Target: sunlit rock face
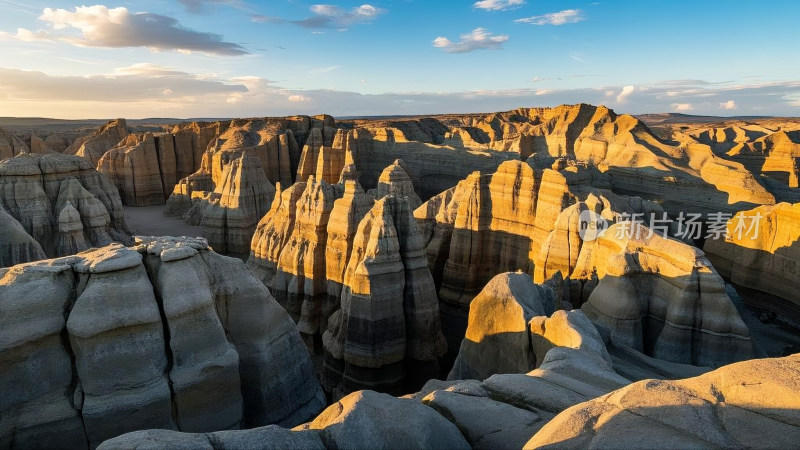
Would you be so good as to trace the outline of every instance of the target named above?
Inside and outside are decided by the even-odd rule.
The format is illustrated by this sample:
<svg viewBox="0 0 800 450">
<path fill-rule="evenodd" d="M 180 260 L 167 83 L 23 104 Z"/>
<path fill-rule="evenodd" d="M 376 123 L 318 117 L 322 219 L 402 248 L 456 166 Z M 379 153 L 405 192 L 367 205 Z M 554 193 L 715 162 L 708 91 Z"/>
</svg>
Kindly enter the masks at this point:
<svg viewBox="0 0 800 450">
<path fill-rule="evenodd" d="M 731 121 L 721 124 L 682 124 L 673 127 L 673 137 L 685 145 L 708 146 L 718 157 L 742 164 L 744 168 L 755 176 L 765 178 L 766 184 L 775 195 L 777 200 L 796 202 L 800 194 L 790 189 L 798 187 L 798 166 L 796 160 L 800 155 L 800 125 L 794 121 L 789 121 L 778 118 L 767 118 L 760 120 L 746 121 Z"/>
<path fill-rule="evenodd" d="M 100 159 L 107 151 L 115 146 L 127 136 L 130 132 L 125 119 L 117 119 L 109 122 L 90 135 L 79 139 L 74 142 L 65 151 L 66 154 L 74 155 L 82 157 L 88 161 L 94 167 L 96 167 Z"/>
<path fill-rule="evenodd" d="M 800 245 L 798 241 L 800 237 L 800 204 L 781 203 L 773 206 L 765 206 L 738 213 L 727 222 L 727 238 L 723 235 L 705 242 L 704 251 L 719 273 L 738 285 L 777 296 L 788 301 L 789 312 L 777 304 L 770 305 L 769 301 L 759 302 L 760 306 L 771 308 L 777 312 L 786 313 L 786 317 L 798 321 L 800 302 L 797 295 L 800 288 Z"/>
<path fill-rule="evenodd" d="M 275 195 L 275 188 L 264 175 L 258 159 L 247 155 L 232 155 L 218 152 L 221 167 L 220 181 L 208 198 L 197 201 L 192 211 L 203 215 L 199 222 L 204 226 L 204 233 L 212 247 L 224 253 L 232 255 L 247 255 L 249 251 L 250 241 L 260 218 L 268 211 Z M 224 161 L 225 156 L 231 156 L 231 160 Z"/>
<path fill-rule="evenodd" d="M 0 341 L 7 343 L 0 352 L 0 391 L 0 443 L 21 447 L 93 447 L 110 438 L 132 430 L 155 428 L 199 432 L 275 423 L 290 427 L 308 420 L 325 405 L 309 356 L 290 318 L 240 261 L 211 252 L 203 239 L 145 238 L 133 248 L 113 245 L 72 256 L 17 266 L 0 271 Z"/>
<path fill-rule="evenodd" d="M 786 358 L 760 359 L 732 364 L 698 377 L 675 381 L 649 380 L 641 381 L 590 401 L 573 406 L 555 417 L 525 444 L 525 448 L 585 448 L 590 445 L 597 448 L 643 447 L 654 448 L 714 447 L 721 448 L 782 448 L 793 445 L 800 430 L 796 412 L 800 406 L 800 399 L 796 394 L 800 380 L 800 356 L 794 355 Z"/>
<path fill-rule="evenodd" d="M 94 170 L 88 162 L 75 156 L 25 154 L 0 161 L 0 219 L 7 223 L 8 234 L 0 239 L 0 251 L 2 267 L 49 257 L 61 256 L 89 246 L 103 246 L 115 241 L 126 243 L 131 241 L 124 221 L 122 207 L 117 191 L 106 177 Z"/>
<path fill-rule="evenodd" d="M 326 351 L 325 384 L 327 390 L 339 396 L 364 386 L 400 392 L 405 384 L 419 384 L 439 372 L 437 359 L 444 351 L 435 286 L 425 256 L 424 238 L 412 213 L 412 206 L 420 203 L 408 176 L 399 161 L 387 168 L 384 188 L 366 194 L 356 181 L 342 177 L 342 184 L 333 185 L 312 176 L 280 193 L 269 212 L 261 220 L 254 235 L 248 265 L 253 273 L 271 289 L 276 298 L 295 319 L 310 348 L 315 352 Z M 405 365 L 420 366 L 407 372 L 420 376 L 421 380 L 406 379 Z"/>
</svg>

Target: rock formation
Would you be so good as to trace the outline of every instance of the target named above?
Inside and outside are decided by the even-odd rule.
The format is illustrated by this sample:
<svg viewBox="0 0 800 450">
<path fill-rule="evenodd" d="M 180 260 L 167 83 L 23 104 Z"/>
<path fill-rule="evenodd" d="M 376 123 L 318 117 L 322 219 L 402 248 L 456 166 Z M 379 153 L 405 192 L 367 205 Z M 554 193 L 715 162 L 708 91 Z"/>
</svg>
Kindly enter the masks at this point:
<svg viewBox="0 0 800 450">
<path fill-rule="evenodd" d="M 798 187 L 798 166 L 796 160 L 800 155 L 800 125 L 795 121 L 776 119 L 763 119 L 750 121 L 731 121 L 713 124 L 673 124 L 671 130 L 678 141 L 687 146 L 704 146 L 710 148 L 713 153 L 721 158 L 739 163 L 756 177 L 761 178 L 775 195 L 778 200 L 795 202 L 800 201 L 799 194 L 791 189 Z"/>
<path fill-rule="evenodd" d="M 155 135 L 148 133 L 143 136 L 133 134 L 129 135 L 116 146 L 108 151 L 98 160 L 98 171 L 108 176 L 116 186 L 124 204 L 134 206 L 146 206 L 163 204 L 177 181 L 176 176 L 176 160 L 173 136 L 168 134 Z"/>
<path fill-rule="evenodd" d="M 9 216 L 3 220 L 10 222 L 8 239 L 4 241 L 0 254 L 4 255 L 3 266 L 40 259 L 45 255 L 50 257 L 66 255 L 75 249 L 90 246 L 102 246 L 114 241 L 126 243 L 130 241 L 124 221 L 122 207 L 116 190 L 107 178 L 95 171 L 88 162 L 78 157 L 63 155 L 48 155 L 25 154 L 0 162 L 0 208 Z M 32 245 L 32 241 L 38 242 L 43 255 Z M 66 206 L 71 205 L 72 209 L 62 215 Z"/>
<path fill-rule="evenodd" d="M 312 175 L 306 183 L 298 183 L 305 186 L 295 205 L 294 227 L 285 241 L 278 257 L 275 276 L 270 285 L 278 301 L 298 323 L 299 330 L 305 335 L 312 336 L 321 334 L 331 311 L 327 303 L 327 292 L 325 255 L 327 243 L 327 227 L 336 196 L 333 186 L 320 179 L 318 183 Z"/>
<path fill-rule="evenodd" d="M 137 133 L 128 135 L 112 148 L 108 149 L 98 160 L 97 165 L 98 171 L 108 176 L 115 183 L 124 204 L 134 206 L 163 205 L 172 193 L 178 180 L 192 174 L 200 168 L 203 156 L 211 140 L 227 128 L 229 122 L 192 122 L 175 126 L 171 131 L 164 133 Z"/>
<path fill-rule="evenodd" d="M 299 116 L 286 118 L 234 120 L 226 130 L 211 140 L 208 149 L 202 156 L 202 163 L 197 171 L 179 181 L 168 200 L 166 214 L 172 216 L 183 216 L 188 223 L 196 225 L 204 224 L 206 236 L 213 247 L 224 253 L 243 255 L 248 254 L 249 244 L 258 221 L 270 207 L 275 184 L 280 183 L 286 187 L 291 186 L 300 156 L 297 132 L 302 143 L 310 135 L 316 136 L 315 127 L 325 127 L 327 120 Z M 233 199 L 226 203 L 225 198 Z"/>
<path fill-rule="evenodd" d="M 663 215 L 663 210 L 655 203 L 617 195 L 609 191 L 591 187 L 589 171 L 584 167 L 573 165 L 560 170 L 542 169 L 537 172 L 527 164 L 519 161 L 506 161 L 492 174 L 473 173 L 454 188 L 431 199 L 415 211 L 415 216 L 421 223 L 427 243 L 427 254 L 431 270 L 437 283 L 442 312 L 443 330 L 447 336 L 451 352 L 457 348 L 465 334 L 469 304 L 492 277 L 499 273 L 520 270 L 533 276 L 539 284 L 553 279 L 568 280 L 556 293 L 558 298 L 579 306 L 582 302 L 579 282 L 574 280 L 574 272 L 583 243 L 579 219 L 582 211 L 589 211 L 601 220 L 613 223 L 623 214 Z"/>
<path fill-rule="evenodd" d="M 117 244 L 68 257 L 3 269 L 0 280 L 0 341 L 7 343 L 0 352 L 0 391 L 0 442 L 5 447 L 93 447 L 124 432 L 149 428 L 203 432 L 275 423 L 290 427 L 309 419 L 323 407 L 324 401 L 309 358 L 290 318 L 256 279 L 249 275 L 242 262 L 212 253 L 203 239 L 143 238 L 133 250 Z"/>
<path fill-rule="evenodd" d="M 415 400 L 398 398 L 370 391 L 360 391 L 343 398 L 329 407 L 311 422 L 290 430 L 273 426 L 247 430 L 197 434 L 181 433 L 164 430 L 152 430 L 130 433 L 105 442 L 98 449 L 103 450 L 138 448 L 149 445 L 179 447 L 187 446 L 200 449 L 233 448 L 240 450 L 273 449 L 277 450 L 286 448 L 310 450 L 332 448 L 395 448 L 418 449 L 440 448 L 455 449 L 469 449 L 470 447 L 456 426 L 430 408 Z M 404 417 L 402 421 L 396 419 L 400 416 Z"/>
<path fill-rule="evenodd" d="M 86 159 L 93 167 L 97 167 L 98 162 L 105 153 L 123 140 L 130 132 L 125 119 L 116 119 L 107 123 L 90 135 L 75 141 L 70 147 L 65 150 L 67 154 L 80 156 Z"/>
<path fill-rule="evenodd" d="M 678 241 L 656 235 L 648 236 L 646 228 L 627 222 L 614 224 L 590 246 L 585 246 L 578 258 L 575 279 L 589 279 L 590 275 L 599 280 L 589 294 L 581 309 L 615 344 L 629 347 L 659 359 L 685 364 L 714 367 L 754 357 L 754 351 L 749 331 L 726 292 L 724 282 L 700 250 Z"/>
<path fill-rule="evenodd" d="M 200 223 L 204 226 L 204 232 L 210 244 L 221 252 L 233 255 L 248 255 L 251 238 L 260 219 L 269 209 L 275 195 L 275 188 L 264 175 L 258 159 L 247 155 L 233 155 L 221 153 L 219 157 L 234 156 L 231 160 L 222 163 L 221 182 L 216 185 L 213 193 L 193 206 L 194 211 L 202 208 Z"/>
<path fill-rule="evenodd" d="M 323 383 L 328 390 L 335 393 L 347 392 L 368 386 L 375 389 L 396 391 L 403 379 L 409 387 L 436 375 L 439 370 L 437 359 L 446 351 L 446 344 L 440 330 L 438 301 L 433 281 L 424 254 L 424 244 L 407 198 L 400 199 L 392 195 L 378 200 L 358 226 L 349 262 L 345 271 L 340 307 L 329 319 L 328 329 L 322 337 L 326 352 Z M 407 374 L 404 365 L 411 368 Z"/>
<path fill-rule="evenodd" d="M 794 446 L 800 431 L 800 422 L 797 416 L 800 400 L 796 393 L 800 385 L 800 355 L 785 358 L 753 360 L 729 365 L 698 377 L 675 381 L 644 380 L 590 401 L 573 406 L 555 417 L 525 444 L 525 448 L 601 448 L 640 447 L 669 449 L 694 447 L 715 448 L 784 448 Z"/>
<path fill-rule="evenodd" d="M 0 161 L 16 156 L 23 153 L 27 153 L 30 151 L 28 146 L 12 133 L 4 129 L 0 129 Z"/>
<path fill-rule="evenodd" d="M 17 220 L 0 207 L 0 227 L 3 231 L 0 235 L 0 267 L 8 267 L 19 263 L 39 260 L 47 257 L 39 242 L 34 239 Z"/>
<path fill-rule="evenodd" d="M 551 289 L 533 283 L 528 275 L 518 272 L 501 274 L 494 277 L 473 301 L 470 307 L 470 317 L 466 335 L 461 344 L 455 364 L 448 377 L 452 380 L 471 379 L 483 380 L 495 374 L 526 373 L 540 366 L 548 352 L 555 347 L 574 349 L 591 354 L 604 361 L 607 368 L 611 369 L 611 360 L 604 343 L 592 324 L 580 310 L 566 311 L 562 310 L 554 311 L 555 296 Z"/>
<path fill-rule="evenodd" d="M 800 288 L 800 242 L 800 229 L 798 225 L 800 218 L 800 203 L 794 204 L 781 203 L 773 206 L 764 206 L 751 210 L 740 212 L 728 221 L 726 234 L 706 241 L 704 251 L 719 273 L 738 285 L 777 296 L 787 301 L 787 305 L 780 305 L 770 301 L 757 302 L 760 306 L 769 308 L 793 320 L 798 320 L 800 309 L 800 301 L 797 296 Z"/>
<path fill-rule="evenodd" d="M 445 349 L 440 332 L 436 291 L 424 254 L 424 240 L 410 209 L 419 202 L 400 160 L 386 169 L 387 176 L 382 189 L 366 195 L 356 181 L 347 180 L 341 185 L 331 185 L 312 176 L 305 182 L 299 182 L 283 192 L 260 222 L 253 238 L 248 266 L 272 291 L 276 298 L 298 322 L 299 329 L 315 352 L 322 351 L 319 344 L 323 343 L 328 356 L 325 368 L 325 388 L 339 397 L 364 385 L 383 390 L 401 390 L 405 376 L 404 365 L 412 364 L 422 380 L 405 380 L 410 385 L 420 384 L 428 377 L 438 375 L 437 359 Z"/>
</svg>

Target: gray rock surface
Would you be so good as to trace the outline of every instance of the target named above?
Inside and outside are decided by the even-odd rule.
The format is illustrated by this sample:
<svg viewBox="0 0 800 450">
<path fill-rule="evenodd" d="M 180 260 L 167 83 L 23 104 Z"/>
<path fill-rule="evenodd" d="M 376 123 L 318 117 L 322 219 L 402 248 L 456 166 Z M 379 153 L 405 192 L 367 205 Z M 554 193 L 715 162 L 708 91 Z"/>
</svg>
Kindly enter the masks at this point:
<svg viewBox="0 0 800 450">
<path fill-rule="evenodd" d="M 0 431 L 0 446 L 22 447 L 55 446 L 61 438 L 65 447 L 93 447 L 124 432 L 153 428 L 200 432 L 272 424 L 293 426 L 308 420 L 325 405 L 308 353 L 292 321 L 260 282 L 251 276 L 241 261 L 213 253 L 203 239 L 175 238 L 141 238 L 134 249 L 117 244 L 58 259 L 18 265 L 0 272 Z"/>
<path fill-rule="evenodd" d="M 0 266 L 8 266 L 19 263 L 69 254 L 76 250 L 90 246 L 103 246 L 113 242 L 132 243 L 125 224 L 121 202 L 117 191 L 107 178 L 93 169 L 89 163 L 79 157 L 56 154 L 23 154 L 0 162 L 0 210 L 0 220 L 8 224 L 9 236 L 0 239 Z M 61 214 L 68 203 L 78 212 L 77 216 L 71 211 L 65 214 L 61 223 Z M 40 249 L 36 248 L 32 241 L 38 242 Z"/>
</svg>

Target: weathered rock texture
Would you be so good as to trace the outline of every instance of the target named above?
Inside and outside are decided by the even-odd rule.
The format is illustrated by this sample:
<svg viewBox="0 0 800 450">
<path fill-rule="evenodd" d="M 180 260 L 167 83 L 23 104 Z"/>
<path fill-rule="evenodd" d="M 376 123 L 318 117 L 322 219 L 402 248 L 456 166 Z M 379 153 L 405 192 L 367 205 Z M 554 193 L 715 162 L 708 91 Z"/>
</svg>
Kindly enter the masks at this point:
<svg viewBox="0 0 800 450">
<path fill-rule="evenodd" d="M 584 274 L 584 280 L 590 273 L 599 280 L 581 309 L 600 329 L 609 334 L 611 342 L 634 349 L 656 358 L 678 363 L 714 367 L 754 357 L 754 351 L 749 331 L 726 292 L 724 283 L 701 250 L 656 234 L 648 237 L 644 228 L 634 225 L 631 235 L 627 235 L 626 228 L 631 230 L 630 223 L 619 223 L 612 226 L 579 256 L 576 273 Z"/>
<path fill-rule="evenodd" d="M 130 433 L 103 443 L 101 450 L 140 448 L 148 446 L 160 447 L 208 449 L 221 448 L 234 448 L 238 450 L 275 449 L 359 449 L 363 448 L 444 449 L 469 449 L 470 447 L 456 426 L 430 408 L 415 400 L 398 398 L 370 391 L 360 391 L 343 398 L 329 407 L 311 422 L 290 430 L 272 426 L 249 430 L 193 434 L 162 430 L 152 430 Z"/>
<path fill-rule="evenodd" d="M 606 362 L 607 367 L 611 368 L 611 360 L 602 339 L 592 324 L 580 310 L 566 311 L 562 310 L 554 311 L 555 296 L 550 288 L 534 284 L 528 275 L 518 272 L 500 274 L 493 278 L 473 301 L 470 307 L 469 325 L 453 368 L 448 376 L 450 380 L 471 379 L 483 380 L 494 374 L 526 373 L 540 366 L 548 351 L 555 347 L 563 347 L 588 352 Z"/>
<path fill-rule="evenodd" d="M 172 193 L 178 181 L 200 169 L 203 156 L 211 140 L 227 129 L 229 122 L 192 122 L 175 126 L 167 133 L 143 133 L 129 134 L 98 158 L 97 167 L 100 172 L 105 174 L 115 183 L 124 204 L 134 206 L 163 205 Z"/>
<path fill-rule="evenodd" d="M 127 448 L 145 444 L 164 446 L 191 445 L 203 449 L 207 442 L 236 442 L 243 448 L 253 448 L 252 440 L 263 435 L 262 445 L 268 448 L 275 442 L 290 446 L 312 445 L 316 448 L 487 448 L 520 448 L 556 414 L 574 405 L 607 393 L 631 383 L 613 372 L 599 335 L 580 311 L 560 312 L 550 318 L 541 316 L 531 319 L 530 338 L 502 349 L 507 361 L 518 358 L 522 361 L 517 368 L 525 372 L 494 375 L 485 380 L 428 381 L 420 392 L 399 399 L 369 391 L 361 391 L 350 394 L 329 407 L 312 421 L 282 434 L 271 428 L 255 430 L 195 435 L 163 431 L 132 433 L 105 443 L 102 448 Z M 525 274 L 509 274 L 498 278 L 498 284 L 505 283 L 520 295 L 521 301 L 533 304 L 541 299 L 529 298 L 530 280 Z M 515 321 L 518 311 L 493 309 L 497 322 Z M 533 361 L 526 357 L 533 345 L 539 353 Z M 479 327 L 487 321 L 481 317 L 470 325 Z M 485 358 L 483 368 L 491 368 L 490 360 Z M 527 333 L 528 323 L 522 323 L 523 332 Z M 487 352 L 497 350 L 485 346 Z M 322 442 L 313 442 L 315 436 Z M 230 441 L 235 436 L 240 440 Z"/>
<path fill-rule="evenodd" d="M 454 188 L 434 197 L 415 211 L 415 217 L 419 220 L 426 238 L 429 264 L 437 284 L 442 311 L 443 328 L 452 351 L 457 348 L 465 333 L 470 302 L 492 277 L 503 272 L 520 270 L 534 277 L 537 283 L 558 281 L 557 299 L 578 306 L 583 302 L 583 280 L 591 279 L 591 271 L 585 274 L 575 271 L 580 254 L 585 245 L 580 233 L 580 216 L 584 211 L 610 223 L 619 220 L 621 214 L 663 215 L 663 211 L 657 204 L 632 197 L 618 196 L 607 190 L 594 188 L 589 184 L 590 175 L 585 166 L 573 165 L 558 170 L 542 169 L 537 172 L 527 164 L 519 161 L 504 162 L 493 174 L 473 173 Z"/>
<path fill-rule="evenodd" d="M 698 377 L 675 381 L 644 380 L 590 401 L 576 405 L 559 414 L 526 443 L 525 448 L 597 448 L 601 449 L 632 448 L 784 448 L 794 446 L 800 432 L 800 419 L 797 412 L 800 408 L 800 398 L 796 394 L 800 386 L 800 355 L 785 358 L 753 360 L 729 365 Z"/>
<path fill-rule="evenodd" d="M 756 177 L 761 178 L 775 195 L 777 200 L 795 202 L 800 201 L 800 193 L 790 188 L 798 188 L 798 178 L 800 174 L 797 161 L 800 156 L 800 124 L 795 120 L 774 118 L 743 121 L 728 121 L 721 123 L 684 124 L 680 123 L 672 124 L 670 130 L 678 141 L 687 146 L 707 147 L 718 157 L 739 163 Z"/>
<path fill-rule="evenodd" d="M 76 140 L 70 147 L 65 150 L 65 153 L 82 157 L 89 161 L 92 166 L 96 167 L 99 161 L 105 153 L 123 140 L 130 132 L 125 119 L 116 119 L 106 124 L 92 134 L 83 138 Z"/>
<path fill-rule="evenodd" d="M 234 120 L 221 134 L 214 136 L 208 145 L 208 150 L 202 153 L 202 161 L 197 171 L 179 180 L 167 202 L 166 215 L 183 216 L 188 223 L 205 226 L 205 234 L 212 246 L 220 252 L 237 255 L 247 255 L 249 244 L 259 220 L 269 210 L 276 184 L 281 183 L 285 187 L 291 186 L 300 156 L 300 145 L 317 129 L 316 136 L 333 120 L 328 116 L 313 118 L 298 116 L 286 118 Z"/>
<path fill-rule="evenodd" d="M 406 376 L 406 389 L 439 373 L 437 358 L 445 352 L 446 344 L 440 329 L 438 301 L 432 276 L 427 265 L 422 237 L 407 200 L 390 195 L 377 201 L 358 226 L 350 259 L 345 272 L 340 307 L 329 319 L 328 329 L 323 336 L 326 353 L 324 384 L 331 392 L 347 392 L 367 386 L 376 389 L 395 391 Z"/>
<path fill-rule="evenodd" d="M 800 290 L 800 210 L 800 203 L 795 204 L 782 203 L 772 206 L 765 206 L 739 213 L 729 220 L 727 226 L 727 236 L 707 240 L 704 246 L 704 251 L 719 273 L 739 285 L 777 296 L 789 302 L 788 306 L 792 311 L 783 311 L 779 305 L 762 302 L 758 306 L 777 308 L 776 312 L 790 313 L 796 321 L 800 314 L 800 300 L 797 295 Z"/>
<path fill-rule="evenodd" d="M 0 161 L 16 156 L 20 154 L 29 152 L 30 148 L 12 132 L 0 128 Z"/>
<path fill-rule="evenodd" d="M 488 174 L 506 159 L 548 159 L 564 157 L 589 164 L 594 168 L 594 179 L 617 192 L 663 202 L 664 210 L 676 214 L 680 211 L 704 213 L 720 211 L 733 212 L 744 207 L 774 203 L 773 189 L 754 177 L 742 164 L 717 155 L 707 146 L 689 146 L 659 138 L 639 120 L 627 115 L 618 115 L 604 107 L 580 104 L 546 108 L 525 108 L 499 113 L 434 116 L 420 119 L 340 121 L 337 125 L 348 130 L 347 146 L 360 173 L 362 186 L 369 189 L 376 187 L 380 172 L 394 159 L 401 158 L 408 163 L 408 170 L 421 197 L 427 199 L 453 186 L 475 169 Z"/>
<path fill-rule="evenodd" d="M 440 330 L 435 286 L 425 258 L 423 237 L 411 211 L 419 201 L 408 176 L 399 161 L 386 169 L 387 176 L 382 189 L 366 194 L 355 181 L 347 180 L 335 186 L 312 176 L 282 192 L 259 224 L 253 239 L 248 266 L 272 291 L 278 300 L 298 322 L 299 329 L 315 352 L 320 351 L 320 336 L 328 355 L 325 370 L 325 388 L 339 396 L 363 386 L 384 390 L 401 390 L 405 377 L 404 365 L 412 364 L 422 380 L 438 374 L 437 358 L 445 351 Z M 421 381 L 407 379 L 409 386 Z"/>
<path fill-rule="evenodd" d="M 95 447 L 104 440 L 132 430 L 155 428 L 200 432 L 276 423 L 285 426 L 295 426 L 319 412 L 324 402 L 310 359 L 290 318 L 256 279 L 249 275 L 242 262 L 210 252 L 204 239 L 144 238 L 133 250 L 117 244 L 73 256 L 12 267 L 0 272 L 0 390 L 0 445 L 6 448 L 54 447 L 65 448 Z"/>
<path fill-rule="evenodd" d="M 0 266 L 7 266 L 49 257 L 63 256 L 91 246 L 103 246 L 115 241 L 126 243 L 131 241 L 124 222 L 122 206 L 116 190 L 107 178 L 95 171 L 88 162 L 78 157 L 62 155 L 23 154 L 0 162 L 0 211 L 0 220 L 7 224 L 0 242 Z"/>
</svg>

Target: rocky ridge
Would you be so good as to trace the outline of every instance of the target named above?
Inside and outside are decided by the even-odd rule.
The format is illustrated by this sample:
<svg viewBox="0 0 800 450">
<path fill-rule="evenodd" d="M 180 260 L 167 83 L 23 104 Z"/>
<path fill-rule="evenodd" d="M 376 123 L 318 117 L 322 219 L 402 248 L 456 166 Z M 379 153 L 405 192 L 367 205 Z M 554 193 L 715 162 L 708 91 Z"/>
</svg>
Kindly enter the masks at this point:
<svg viewBox="0 0 800 450">
<path fill-rule="evenodd" d="M 262 284 L 249 275 L 242 262 L 210 251 L 203 239 L 173 238 L 141 238 L 133 249 L 116 244 L 72 256 L 16 266 L 0 271 L 1 345 L 0 422 L 0 445 L 10 448 L 45 447 L 93 448 L 107 439 L 129 431 L 154 428 L 199 432 L 277 424 L 293 427 L 315 415 L 325 404 L 307 352 L 290 318 Z"/>
</svg>

